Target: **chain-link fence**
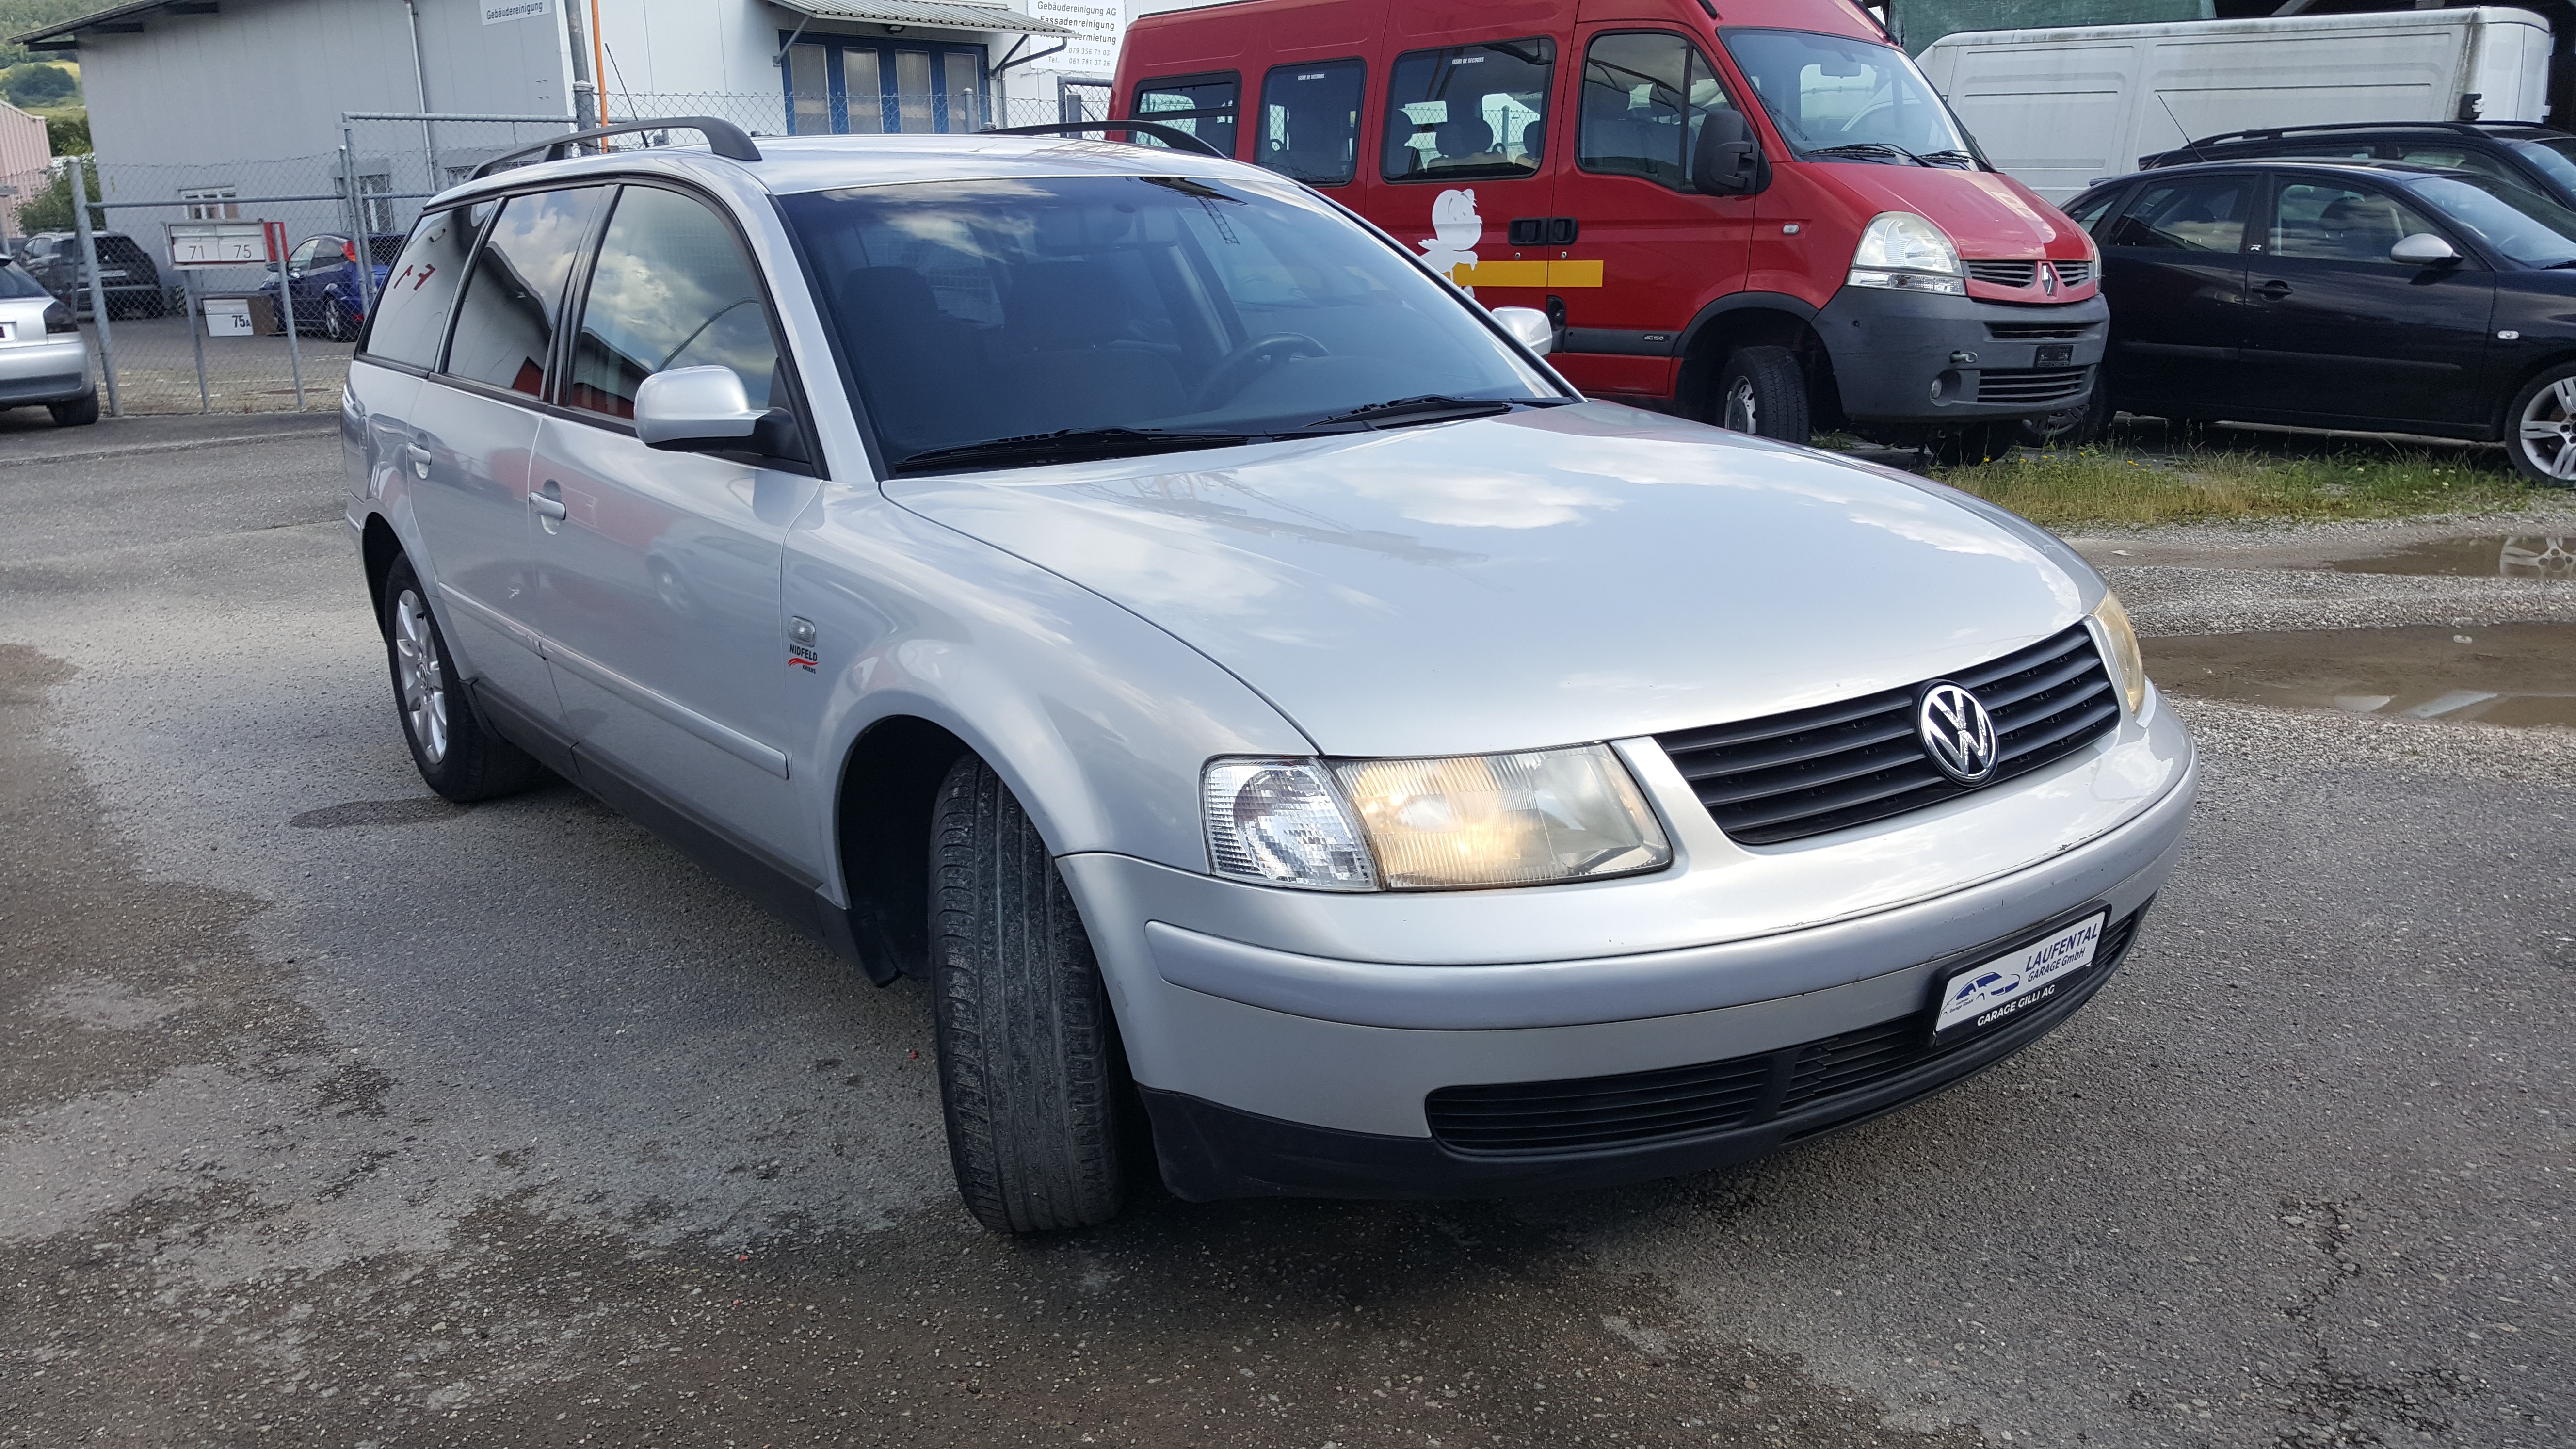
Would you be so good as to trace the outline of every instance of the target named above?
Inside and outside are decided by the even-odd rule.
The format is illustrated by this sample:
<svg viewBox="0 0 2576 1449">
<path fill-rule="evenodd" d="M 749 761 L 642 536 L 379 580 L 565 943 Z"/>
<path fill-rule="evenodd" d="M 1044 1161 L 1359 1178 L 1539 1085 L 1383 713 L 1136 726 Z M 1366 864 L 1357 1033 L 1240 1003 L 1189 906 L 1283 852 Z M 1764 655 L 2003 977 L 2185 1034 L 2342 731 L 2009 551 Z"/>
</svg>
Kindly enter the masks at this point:
<svg viewBox="0 0 2576 1449">
<path fill-rule="evenodd" d="M 122 414 L 336 408 L 352 345 L 395 253 L 426 200 L 469 177 L 485 161 L 565 133 L 569 120 L 526 117 L 372 114 L 346 117 L 338 150 L 302 156 L 195 166 L 102 161 L 91 211 L 95 235 L 84 245 L 65 237 L 57 250 L 62 264 L 38 276 L 74 306 L 91 343 L 109 406 Z M 1105 118 L 1110 104 L 1106 83 L 1092 80 L 1000 101 L 970 89 L 856 95 L 608 94 L 606 122 L 707 115 L 730 121 L 752 135 L 974 132 L 988 127 Z M 243 260 L 191 267 L 174 261 L 174 238 L 223 234 Z M 697 143 L 697 135 L 684 132 L 616 138 L 618 147 Z M 253 223 L 266 223 L 271 241 L 252 252 L 242 248 Z M 83 245 L 95 246 L 99 271 L 94 285 L 80 266 Z"/>
</svg>

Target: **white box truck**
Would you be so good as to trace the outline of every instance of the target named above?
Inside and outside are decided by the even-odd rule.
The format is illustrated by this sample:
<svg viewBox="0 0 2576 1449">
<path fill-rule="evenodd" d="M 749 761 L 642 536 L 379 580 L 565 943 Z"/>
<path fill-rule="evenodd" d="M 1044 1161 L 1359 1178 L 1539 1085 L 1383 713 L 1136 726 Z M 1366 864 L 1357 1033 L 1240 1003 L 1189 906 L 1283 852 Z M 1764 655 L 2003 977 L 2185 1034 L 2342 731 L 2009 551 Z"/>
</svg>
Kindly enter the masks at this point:
<svg viewBox="0 0 2576 1449">
<path fill-rule="evenodd" d="M 2339 122 L 2543 119 L 2550 38 L 2547 21 L 2528 10 L 2483 8 L 2274 16 L 2253 19 L 1957 33 L 1932 43 L 1918 62 L 1995 165 L 2053 202 L 2068 199 L 2099 178 L 2132 171 L 2139 157 L 2233 130 Z"/>
</svg>

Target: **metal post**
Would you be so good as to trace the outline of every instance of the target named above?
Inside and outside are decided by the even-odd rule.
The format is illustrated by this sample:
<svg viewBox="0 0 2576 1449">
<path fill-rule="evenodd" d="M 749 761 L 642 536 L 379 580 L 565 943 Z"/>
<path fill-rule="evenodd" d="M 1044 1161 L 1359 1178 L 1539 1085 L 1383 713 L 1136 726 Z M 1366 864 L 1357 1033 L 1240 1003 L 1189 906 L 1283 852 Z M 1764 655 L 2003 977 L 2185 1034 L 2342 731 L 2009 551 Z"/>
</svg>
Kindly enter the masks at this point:
<svg viewBox="0 0 2576 1449">
<path fill-rule="evenodd" d="M 186 319 L 194 348 L 196 374 L 201 400 L 201 414 L 211 412 L 204 356 L 204 323 L 198 289 L 196 267 L 181 268 L 187 312 Z"/>
<path fill-rule="evenodd" d="M 290 366 L 299 413 L 306 408 L 305 392 L 301 376 L 298 331 L 292 300 L 291 249 L 289 255 L 278 257 L 279 296 L 290 358 Z M 289 233 L 281 223 L 276 235 L 282 240 Z"/>
<path fill-rule="evenodd" d="M 111 329 L 104 284 L 97 256 L 94 233 L 89 220 L 88 161 L 76 156 L 70 162 L 77 240 L 91 287 L 94 323 L 111 416 L 122 416 L 118 381 L 113 356 Z"/>
<path fill-rule="evenodd" d="M 357 270 L 362 309 L 365 316 L 372 317 L 376 301 L 372 274 L 373 260 L 372 239 L 364 208 L 357 191 L 352 126 L 344 121 L 342 150 L 344 194 L 350 212 L 351 232 L 361 258 Z"/>
</svg>

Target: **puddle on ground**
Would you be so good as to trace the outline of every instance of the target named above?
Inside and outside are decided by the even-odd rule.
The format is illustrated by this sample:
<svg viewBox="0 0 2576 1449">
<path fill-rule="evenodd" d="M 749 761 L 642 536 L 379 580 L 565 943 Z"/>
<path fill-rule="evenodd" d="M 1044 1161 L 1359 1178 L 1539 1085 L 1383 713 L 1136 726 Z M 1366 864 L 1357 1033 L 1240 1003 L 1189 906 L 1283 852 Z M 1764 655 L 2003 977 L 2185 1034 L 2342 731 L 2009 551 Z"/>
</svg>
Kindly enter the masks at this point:
<svg viewBox="0 0 2576 1449">
<path fill-rule="evenodd" d="M 2382 574 L 2504 577 L 2546 579 L 2576 579 L 2576 537 L 2524 536 L 2445 537 L 2379 555 L 2333 561 L 2327 565 L 2333 571 Z"/>
<path fill-rule="evenodd" d="M 2176 694 L 2273 705 L 2525 727 L 2547 725 L 2576 727 L 2576 623 L 2517 623 L 2470 628 L 2412 627 L 2263 632 L 2142 639 L 2150 674 L 2160 688 Z"/>
</svg>

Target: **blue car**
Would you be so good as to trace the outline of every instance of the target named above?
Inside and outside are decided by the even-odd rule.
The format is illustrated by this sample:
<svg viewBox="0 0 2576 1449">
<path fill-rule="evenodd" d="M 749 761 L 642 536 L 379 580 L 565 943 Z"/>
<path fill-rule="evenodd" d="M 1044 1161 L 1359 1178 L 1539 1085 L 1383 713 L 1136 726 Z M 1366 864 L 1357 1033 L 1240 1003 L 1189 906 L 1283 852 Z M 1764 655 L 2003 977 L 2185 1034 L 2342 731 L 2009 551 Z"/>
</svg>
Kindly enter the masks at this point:
<svg viewBox="0 0 2576 1449">
<path fill-rule="evenodd" d="M 365 322 L 367 299 L 379 293 L 405 237 L 400 233 L 379 233 L 367 238 L 372 273 L 368 287 L 361 289 L 357 273 L 358 248 L 349 236 L 328 234 L 309 237 L 293 248 L 286 263 L 297 329 L 302 334 L 318 334 L 335 341 L 354 341 Z M 277 287 L 273 278 L 265 287 L 273 296 Z"/>
</svg>

